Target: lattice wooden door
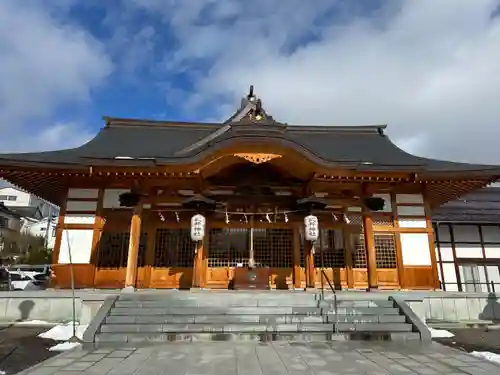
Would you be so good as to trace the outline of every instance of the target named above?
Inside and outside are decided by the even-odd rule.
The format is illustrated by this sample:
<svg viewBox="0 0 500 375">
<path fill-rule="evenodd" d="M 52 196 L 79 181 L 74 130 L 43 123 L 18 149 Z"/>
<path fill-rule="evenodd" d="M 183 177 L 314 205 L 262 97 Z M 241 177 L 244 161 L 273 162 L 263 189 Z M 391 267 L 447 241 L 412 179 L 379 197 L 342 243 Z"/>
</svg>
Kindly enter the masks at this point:
<svg viewBox="0 0 500 375">
<path fill-rule="evenodd" d="M 96 269 L 94 277 L 94 285 L 99 288 L 120 288 L 124 287 L 128 255 L 130 231 L 119 231 L 115 232 L 109 231 L 102 234 L 99 242 L 96 257 Z M 144 283 L 145 277 L 145 258 L 147 239 L 147 233 L 141 233 L 139 248 L 136 281 L 136 287 L 141 288 L 145 287 Z"/>
<path fill-rule="evenodd" d="M 234 274 L 234 268 L 248 266 L 250 242 L 250 228 L 212 228 L 209 232 L 209 243 L 207 251 L 207 272 L 206 281 L 208 287 L 215 288 L 229 288 Z"/>
<path fill-rule="evenodd" d="M 194 258 L 195 252 L 195 243 L 190 239 L 190 229 L 180 229 L 158 228 L 156 232 L 154 250 L 154 258 L 151 271 L 150 284 L 150 288 L 190 288 L 192 284 Z"/>
</svg>

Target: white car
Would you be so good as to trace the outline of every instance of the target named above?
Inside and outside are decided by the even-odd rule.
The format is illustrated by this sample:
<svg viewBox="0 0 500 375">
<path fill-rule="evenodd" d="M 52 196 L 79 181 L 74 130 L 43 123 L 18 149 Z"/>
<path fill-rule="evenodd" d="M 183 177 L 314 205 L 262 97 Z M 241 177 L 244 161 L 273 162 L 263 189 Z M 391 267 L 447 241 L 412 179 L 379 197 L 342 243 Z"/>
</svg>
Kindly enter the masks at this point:
<svg viewBox="0 0 500 375">
<path fill-rule="evenodd" d="M 10 279 L 11 289 L 16 291 L 23 290 L 38 290 L 43 289 L 32 276 L 27 275 L 23 275 L 19 273 L 14 272 L 10 272 Z"/>
</svg>

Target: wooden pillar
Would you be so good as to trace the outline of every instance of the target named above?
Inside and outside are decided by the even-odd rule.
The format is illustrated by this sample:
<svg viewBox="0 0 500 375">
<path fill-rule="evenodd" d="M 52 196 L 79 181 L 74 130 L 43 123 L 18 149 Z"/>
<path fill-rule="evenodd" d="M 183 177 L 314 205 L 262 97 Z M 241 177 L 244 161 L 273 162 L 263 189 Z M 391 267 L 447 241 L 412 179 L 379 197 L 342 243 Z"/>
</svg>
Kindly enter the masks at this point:
<svg viewBox="0 0 500 375">
<path fill-rule="evenodd" d="M 204 266 L 203 258 L 204 246 L 205 240 L 195 242 L 196 250 L 193 265 L 193 273 L 192 288 L 199 288 L 204 286 L 204 282 L 202 280 L 202 276 L 204 275 L 203 264 Z"/>
<path fill-rule="evenodd" d="M 348 225 L 343 225 L 342 228 L 343 243 L 345 259 L 346 272 L 347 282 L 347 286 L 349 289 L 354 287 L 354 275 L 353 270 L 354 264 L 354 255 L 353 242 L 352 238 L 353 234 L 351 230 L 346 226 Z"/>
<path fill-rule="evenodd" d="M 131 220 L 129 246 L 128 253 L 126 274 L 125 281 L 125 288 L 135 288 L 137 271 L 137 266 L 139 247 L 140 237 L 141 231 L 142 209 L 142 203 L 140 203 L 133 208 L 133 215 Z"/>
<path fill-rule="evenodd" d="M 371 213 L 364 211 L 363 214 L 363 223 L 364 239 L 367 262 L 368 284 L 368 289 L 378 289 L 377 271 L 376 258 L 376 253 L 374 241 L 373 228 L 373 223 Z"/>
<path fill-rule="evenodd" d="M 306 272 L 306 287 L 309 288 L 315 288 L 315 276 L 314 253 L 314 243 L 311 241 L 305 241 L 305 250 Z"/>
<path fill-rule="evenodd" d="M 300 252 L 300 227 L 295 224 L 293 235 L 293 271 L 294 289 L 300 289 L 302 284 L 301 275 Z"/>
</svg>

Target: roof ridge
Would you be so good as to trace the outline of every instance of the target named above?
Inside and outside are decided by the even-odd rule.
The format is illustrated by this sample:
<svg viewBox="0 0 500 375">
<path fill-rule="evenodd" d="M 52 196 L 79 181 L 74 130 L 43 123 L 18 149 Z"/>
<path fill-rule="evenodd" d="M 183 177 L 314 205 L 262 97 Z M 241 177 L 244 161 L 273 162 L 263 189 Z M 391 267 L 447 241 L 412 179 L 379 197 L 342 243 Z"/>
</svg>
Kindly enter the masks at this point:
<svg viewBox="0 0 500 375">
<path fill-rule="evenodd" d="M 208 122 L 180 121 L 173 121 L 153 120 L 134 118 L 122 118 L 103 116 L 103 120 L 107 123 L 106 124 L 105 128 L 124 127 L 130 126 L 131 127 L 161 127 L 192 128 L 201 128 L 221 126 L 223 125 L 222 123 Z"/>
</svg>

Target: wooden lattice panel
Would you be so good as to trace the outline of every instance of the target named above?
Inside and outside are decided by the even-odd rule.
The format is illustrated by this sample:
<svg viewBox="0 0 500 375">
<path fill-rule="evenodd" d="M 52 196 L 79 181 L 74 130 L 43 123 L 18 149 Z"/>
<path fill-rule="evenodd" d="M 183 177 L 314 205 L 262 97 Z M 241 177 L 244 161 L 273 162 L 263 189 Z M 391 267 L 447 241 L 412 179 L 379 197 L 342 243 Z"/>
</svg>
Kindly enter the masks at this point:
<svg viewBox="0 0 500 375">
<path fill-rule="evenodd" d="M 229 228 L 227 232 L 229 245 L 227 255 L 228 253 L 228 263 L 229 267 L 247 266 L 248 262 L 250 243 L 250 228 Z"/>
<path fill-rule="evenodd" d="M 353 268 L 367 268 L 367 262 L 364 238 L 363 234 L 361 234 L 357 236 L 354 236 L 354 241 L 353 264 Z"/>
<path fill-rule="evenodd" d="M 189 268 L 193 267 L 194 257 L 196 244 L 190 238 L 190 229 L 176 229 L 160 228 L 156 230 L 155 247 L 155 254 L 153 264 L 154 267 L 161 268 L 173 268 L 177 267 L 182 268 Z"/>
<path fill-rule="evenodd" d="M 397 268 L 395 237 L 394 233 L 375 233 L 374 237 L 375 241 L 376 257 L 377 268 L 381 268 L 385 269 L 392 268 Z"/>
<path fill-rule="evenodd" d="M 102 269 L 115 269 L 127 267 L 130 233 L 128 232 L 104 232 L 101 237 L 97 255 L 97 268 Z M 138 267 L 145 267 L 145 258 L 147 239 L 147 233 L 142 233 L 140 238 L 138 258 Z"/>
<path fill-rule="evenodd" d="M 320 236 L 318 240 L 315 244 L 315 267 L 320 268 L 322 263 L 321 258 L 321 248 L 323 251 L 323 264 L 324 268 L 345 268 L 345 250 L 343 244 L 342 231 L 333 229 L 320 229 Z M 300 266 L 305 268 L 305 241 L 303 229 L 301 227 L 300 234 Z"/>
<path fill-rule="evenodd" d="M 240 265 L 244 266 L 248 266 L 249 250 L 249 243 L 250 237 L 248 228 L 215 228 L 210 230 L 209 237 L 208 256 L 207 256 L 209 268 L 213 268 L 236 267 Z"/>
<path fill-rule="evenodd" d="M 397 264 L 395 240 L 395 235 L 392 233 L 374 233 L 374 242 L 376 253 L 377 268 L 397 268 Z M 360 234 L 355 240 L 355 246 L 353 268 L 367 268 L 367 262 L 364 238 L 364 234 Z"/>
<path fill-rule="evenodd" d="M 325 268 L 345 268 L 345 253 L 343 243 L 342 230 L 326 229 L 320 230 L 320 238 L 318 242 L 316 242 L 315 249 L 315 267 L 318 268 L 322 267 Z"/>
<path fill-rule="evenodd" d="M 376 226 L 381 226 L 394 227 L 394 221 L 392 215 L 374 214 L 373 213 L 372 219 L 373 225 Z"/>
<path fill-rule="evenodd" d="M 275 268 L 293 268 L 293 229 L 278 228 L 276 229 L 268 229 L 260 228 L 258 229 L 254 229 L 254 256 L 257 266 Z"/>
</svg>

